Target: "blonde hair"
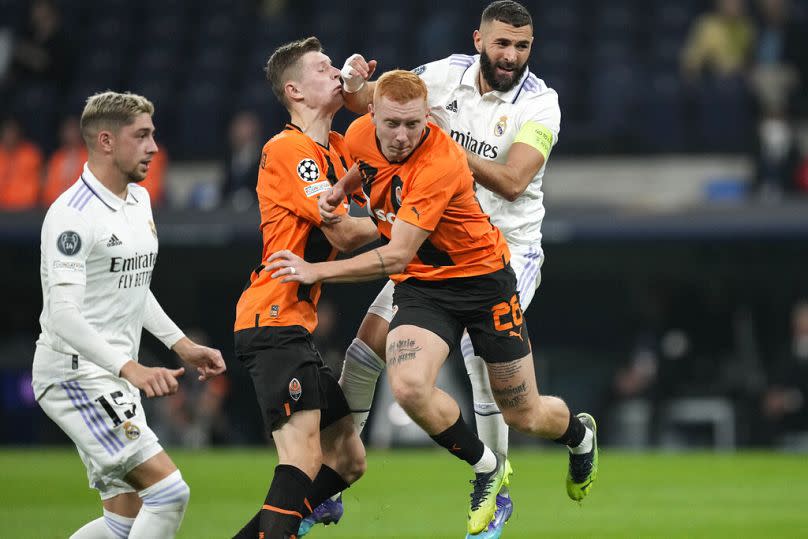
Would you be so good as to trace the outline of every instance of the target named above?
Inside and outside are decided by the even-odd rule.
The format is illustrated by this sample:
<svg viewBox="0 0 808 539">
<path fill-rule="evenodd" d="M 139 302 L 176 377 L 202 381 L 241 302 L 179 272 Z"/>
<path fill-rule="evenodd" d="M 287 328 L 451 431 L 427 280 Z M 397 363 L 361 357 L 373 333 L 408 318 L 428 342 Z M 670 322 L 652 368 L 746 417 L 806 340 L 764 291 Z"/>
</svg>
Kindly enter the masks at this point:
<svg viewBox="0 0 808 539">
<path fill-rule="evenodd" d="M 426 101 L 428 93 L 426 85 L 420 77 L 410 71 L 402 70 L 393 70 L 383 74 L 376 82 L 373 101 L 377 103 L 383 96 L 398 103 L 403 103 L 420 98 Z"/>
<path fill-rule="evenodd" d="M 119 93 L 111 91 L 107 91 L 93 95 L 88 98 L 80 119 L 80 128 L 82 136 L 88 146 L 90 146 L 100 130 L 116 131 L 125 125 L 131 124 L 137 116 L 143 113 L 154 115 L 154 105 L 145 97 L 131 93 Z"/>
</svg>

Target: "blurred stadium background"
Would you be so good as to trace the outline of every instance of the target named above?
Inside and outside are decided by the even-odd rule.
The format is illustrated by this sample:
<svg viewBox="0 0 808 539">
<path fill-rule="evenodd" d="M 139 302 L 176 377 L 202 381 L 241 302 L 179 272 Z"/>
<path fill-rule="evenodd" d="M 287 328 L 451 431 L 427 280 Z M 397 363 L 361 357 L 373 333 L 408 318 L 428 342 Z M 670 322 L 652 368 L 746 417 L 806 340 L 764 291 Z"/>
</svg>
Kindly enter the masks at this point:
<svg viewBox="0 0 808 539">
<path fill-rule="evenodd" d="M 564 396 L 574 409 L 586 409 L 598 417 L 604 447 L 611 450 L 692 449 L 727 451 L 751 447 L 808 453 L 808 2 L 801 0 L 564 0 L 524 1 L 534 16 L 535 38 L 530 69 L 559 92 L 563 127 L 545 177 L 547 215 L 543 226 L 546 257 L 542 286 L 527 315 L 542 391 Z M 284 42 L 311 34 L 319 36 L 337 66 L 354 51 L 379 60 L 379 70 L 413 67 L 455 52 L 473 52 L 471 37 L 486 1 L 282 0 L 0 0 L 0 269 L 5 303 L 0 313 L 0 444 L 11 446 L 64 446 L 70 442 L 39 410 L 30 391 L 30 369 L 40 307 L 38 231 L 46 207 L 75 177 L 84 157 L 76 142 L 76 122 L 88 94 L 107 89 L 141 92 L 155 102 L 161 161 L 146 181 L 155 202 L 162 251 L 151 287 L 178 324 L 231 357 L 234 304 L 261 250 L 253 190 L 261 144 L 281 128 L 286 116 L 264 82 L 262 70 L 269 52 Z M 227 376 L 205 387 L 188 379 L 177 397 L 149 403 L 150 422 L 167 445 L 197 448 L 265 443 L 250 381 L 239 365 L 230 361 Z M 335 368 L 381 282 L 326 287 L 317 338 L 322 351 Z M 382 382 L 366 437 L 377 448 L 430 445 L 392 401 Z M 462 361 L 457 358 L 446 366 L 442 383 L 461 398 L 471 419 Z M 175 361 L 148 335 L 140 351 L 143 363 Z M 530 452 L 549 448 L 513 434 L 511 443 Z M 343 130 L 353 116 L 342 111 L 334 127 Z"/>
</svg>

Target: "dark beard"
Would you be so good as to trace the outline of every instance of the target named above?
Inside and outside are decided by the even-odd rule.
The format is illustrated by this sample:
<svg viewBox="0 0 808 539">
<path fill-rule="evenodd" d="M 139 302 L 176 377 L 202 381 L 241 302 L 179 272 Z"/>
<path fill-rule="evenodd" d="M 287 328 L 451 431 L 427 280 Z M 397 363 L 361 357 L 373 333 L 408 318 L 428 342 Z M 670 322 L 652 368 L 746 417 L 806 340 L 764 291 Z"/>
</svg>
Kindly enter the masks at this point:
<svg viewBox="0 0 808 539">
<path fill-rule="evenodd" d="M 490 87 L 494 90 L 502 92 L 509 92 L 520 81 L 527 68 L 527 62 L 513 72 L 513 78 L 509 80 L 505 79 L 497 79 L 495 75 L 495 66 L 485 51 L 482 51 L 480 56 L 481 70 L 483 78 Z M 500 67 L 507 68 L 512 66 L 500 65 Z"/>
</svg>

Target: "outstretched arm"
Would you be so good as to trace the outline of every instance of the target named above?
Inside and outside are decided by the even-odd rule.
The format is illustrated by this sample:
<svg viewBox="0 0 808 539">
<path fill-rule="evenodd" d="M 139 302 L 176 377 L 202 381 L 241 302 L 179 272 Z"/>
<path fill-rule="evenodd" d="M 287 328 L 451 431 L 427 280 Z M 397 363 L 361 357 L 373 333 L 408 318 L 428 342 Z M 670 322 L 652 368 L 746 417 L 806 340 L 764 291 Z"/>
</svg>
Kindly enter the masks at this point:
<svg viewBox="0 0 808 539">
<path fill-rule="evenodd" d="M 357 282 L 378 279 L 392 274 L 401 273 L 415 256 L 422 243 L 426 240 L 430 232 L 398 219 L 393 225 L 391 233 L 391 241 L 385 245 L 349 259 L 312 264 L 307 262 L 290 251 L 286 250 L 274 253 L 269 257 L 265 271 L 271 271 L 273 278 L 282 278 L 282 282 L 298 282 L 304 284 L 312 284 L 318 282 Z"/>
</svg>

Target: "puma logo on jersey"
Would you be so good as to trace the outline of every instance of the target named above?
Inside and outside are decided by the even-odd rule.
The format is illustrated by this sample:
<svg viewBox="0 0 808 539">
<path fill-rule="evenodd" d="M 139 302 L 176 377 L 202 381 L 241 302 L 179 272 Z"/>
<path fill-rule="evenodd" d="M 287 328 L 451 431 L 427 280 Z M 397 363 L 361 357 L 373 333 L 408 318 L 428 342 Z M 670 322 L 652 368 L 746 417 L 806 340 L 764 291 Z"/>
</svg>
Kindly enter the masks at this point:
<svg viewBox="0 0 808 539">
<path fill-rule="evenodd" d="M 113 233 L 106 245 L 108 247 L 113 247 L 122 245 L 122 241 L 114 234 Z"/>
<path fill-rule="evenodd" d="M 457 100 L 454 100 L 445 106 L 446 110 L 456 113 L 458 112 L 458 109 Z"/>
<path fill-rule="evenodd" d="M 420 220 L 420 214 L 417 208 L 411 206 L 410 208 L 412 212 L 416 215 L 417 219 Z"/>
<path fill-rule="evenodd" d="M 511 330 L 509 330 L 509 336 L 512 337 L 517 337 L 519 340 L 524 342 L 521 334 L 522 328 L 524 326 L 520 326 L 518 332 Z"/>
</svg>

